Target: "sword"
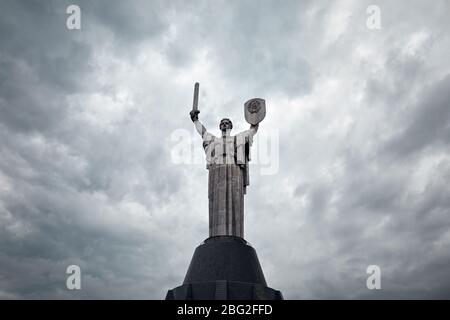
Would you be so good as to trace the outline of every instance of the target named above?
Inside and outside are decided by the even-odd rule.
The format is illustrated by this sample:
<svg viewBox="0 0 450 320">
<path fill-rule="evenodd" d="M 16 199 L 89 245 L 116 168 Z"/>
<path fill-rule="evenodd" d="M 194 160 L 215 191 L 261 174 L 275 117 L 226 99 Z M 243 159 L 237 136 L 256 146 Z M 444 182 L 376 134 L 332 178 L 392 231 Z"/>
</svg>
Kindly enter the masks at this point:
<svg viewBox="0 0 450 320">
<path fill-rule="evenodd" d="M 200 83 L 196 82 L 194 88 L 193 106 L 193 111 L 198 110 L 198 102 L 199 88 L 199 84 Z"/>
</svg>

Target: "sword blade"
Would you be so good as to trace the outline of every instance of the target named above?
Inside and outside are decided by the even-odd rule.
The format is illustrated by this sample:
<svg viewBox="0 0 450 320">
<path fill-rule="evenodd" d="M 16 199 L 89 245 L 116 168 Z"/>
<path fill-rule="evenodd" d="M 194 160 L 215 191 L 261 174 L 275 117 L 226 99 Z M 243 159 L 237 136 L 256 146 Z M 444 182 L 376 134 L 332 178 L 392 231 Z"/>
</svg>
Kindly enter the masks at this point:
<svg viewBox="0 0 450 320">
<path fill-rule="evenodd" d="M 198 103 L 199 87 L 199 83 L 197 83 L 199 82 L 195 83 L 194 89 L 193 106 L 193 110 L 198 110 Z"/>
</svg>

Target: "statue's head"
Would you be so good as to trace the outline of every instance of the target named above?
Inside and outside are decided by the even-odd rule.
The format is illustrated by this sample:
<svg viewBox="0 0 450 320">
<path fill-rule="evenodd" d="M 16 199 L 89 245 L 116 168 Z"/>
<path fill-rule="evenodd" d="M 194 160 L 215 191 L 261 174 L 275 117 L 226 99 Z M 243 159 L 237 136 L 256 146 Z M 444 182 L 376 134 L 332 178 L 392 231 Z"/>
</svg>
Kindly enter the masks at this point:
<svg viewBox="0 0 450 320">
<path fill-rule="evenodd" d="M 223 131 L 231 130 L 233 127 L 233 125 L 230 119 L 226 118 L 225 118 L 221 120 L 219 126 L 220 130 Z"/>
</svg>

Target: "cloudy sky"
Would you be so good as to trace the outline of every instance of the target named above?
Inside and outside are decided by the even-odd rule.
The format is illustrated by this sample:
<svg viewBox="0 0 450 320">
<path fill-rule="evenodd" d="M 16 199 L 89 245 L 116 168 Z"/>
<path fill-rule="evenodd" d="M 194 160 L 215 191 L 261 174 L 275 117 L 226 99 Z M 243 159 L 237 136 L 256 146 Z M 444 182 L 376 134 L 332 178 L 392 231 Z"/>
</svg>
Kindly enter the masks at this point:
<svg viewBox="0 0 450 320">
<path fill-rule="evenodd" d="M 202 158 L 201 142 L 189 118 L 194 81 L 201 82 L 200 119 L 213 134 L 219 134 L 218 121 L 225 116 L 232 118 L 236 132 L 248 128 L 243 116 L 243 103 L 251 97 L 265 97 L 268 111 L 257 135 L 273 146 L 267 163 L 262 142 L 252 150 L 251 183 L 246 196 L 245 236 L 258 253 L 269 286 L 281 290 L 286 299 L 309 299 L 450 298 L 450 34 L 450 0 L 367 1 L 355 0 L 329 1 L 50 1 L 0 0 L 0 298 L 110 298 L 163 299 L 168 289 L 181 285 L 195 247 L 208 236 L 207 171 L 200 161 L 176 161 L 176 148 L 187 145 L 188 158 Z M 66 289 L 66 267 L 73 264 L 81 266 L 82 290 Z M 81 9 L 81 30 L 70 30 L 66 26 L 66 7 L 76 3 Z M 367 266 L 378 265 L 381 269 L 381 290 L 367 290 Z M 381 9 L 381 29 L 368 29 L 366 8 L 373 3 Z M 188 139 L 177 140 L 179 132 L 188 134 Z"/>
</svg>

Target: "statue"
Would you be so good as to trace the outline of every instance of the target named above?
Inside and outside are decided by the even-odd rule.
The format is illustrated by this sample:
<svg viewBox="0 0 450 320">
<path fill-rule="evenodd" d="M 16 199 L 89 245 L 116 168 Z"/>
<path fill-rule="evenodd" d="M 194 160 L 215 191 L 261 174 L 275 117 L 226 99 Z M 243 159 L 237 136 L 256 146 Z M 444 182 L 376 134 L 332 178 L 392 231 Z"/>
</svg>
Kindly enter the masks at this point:
<svg viewBox="0 0 450 320">
<path fill-rule="evenodd" d="M 257 132 L 259 124 L 265 117 L 265 100 L 257 98 L 247 101 L 244 106 L 245 120 L 250 123 L 250 128 L 232 137 L 231 132 L 233 126 L 232 121 L 227 118 L 221 120 L 219 126 L 221 133 L 221 137 L 217 137 L 208 132 L 199 119 L 198 100 L 199 84 L 195 83 L 193 108 L 190 115 L 197 131 L 201 135 L 206 156 L 207 169 L 209 170 L 208 187 L 209 211 L 209 236 L 234 236 L 244 238 L 244 197 L 249 181 L 249 170 L 248 163 L 251 159 L 250 154 L 250 149 L 253 141 L 253 137 Z"/>
</svg>

